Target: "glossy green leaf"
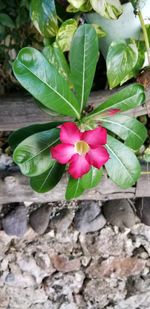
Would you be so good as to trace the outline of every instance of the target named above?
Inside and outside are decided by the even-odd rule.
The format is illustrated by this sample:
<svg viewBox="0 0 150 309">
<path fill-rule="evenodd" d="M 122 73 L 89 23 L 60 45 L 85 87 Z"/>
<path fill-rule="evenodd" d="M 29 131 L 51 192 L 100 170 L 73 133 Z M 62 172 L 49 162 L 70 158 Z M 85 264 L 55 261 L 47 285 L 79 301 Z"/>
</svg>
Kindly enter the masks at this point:
<svg viewBox="0 0 150 309">
<path fill-rule="evenodd" d="M 34 124 L 30 126 L 25 127 L 17 130 L 10 135 L 8 139 L 8 142 L 9 144 L 13 150 L 25 139 L 30 136 L 36 133 L 52 129 L 53 128 L 55 128 L 61 124 L 63 122 L 50 122 L 52 123 L 38 124 Z"/>
<path fill-rule="evenodd" d="M 133 40 L 124 41 L 126 40 L 120 40 L 118 41 L 112 42 L 110 46 L 109 47 L 106 60 L 107 68 L 107 75 L 110 88 L 113 88 L 129 79 L 130 77 L 134 76 L 133 71 L 138 61 L 139 55 L 138 49 L 135 41 Z"/>
<path fill-rule="evenodd" d="M 100 114 L 111 109 L 119 109 L 122 111 L 126 111 L 134 108 L 144 103 L 145 97 L 144 87 L 142 85 L 138 84 L 133 84 L 131 85 L 130 85 L 117 92 L 111 96 L 104 102 L 97 107 L 87 118 L 93 118 L 98 120 L 100 118 Z"/>
<path fill-rule="evenodd" d="M 124 140 L 126 145 L 131 148 L 135 150 L 138 150 L 143 144 L 147 136 L 147 131 L 144 125 L 139 121 L 134 118 L 125 115 L 117 114 L 117 115 L 109 117 L 103 118 L 102 119 L 101 118 L 102 126 L 111 131 L 120 137 L 120 138 Z"/>
<path fill-rule="evenodd" d="M 64 53 L 64 51 L 69 51 L 70 49 L 71 42 L 74 34 L 78 26 L 78 24 L 76 20 L 74 19 L 69 19 L 62 23 L 62 25 L 60 27 L 56 37 L 56 40 L 58 44 Z"/>
<path fill-rule="evenodd" d="M 56 42 L 52 45 L 47 46 L 43 49 L 43 53 L 46 58 L 49 62 L 50 63 L 55 66 L 55 67 L 60 74 L 69 82 L 70 75 L 70 71 L 69 66 L 65 57 L 62 51 L 57 43 Z"/>
<path fill-rule="evenodd" d="M 45 106 L 51 110 L 58 113 L 78 118 L 80 117 L 79 110 L 79 106 L 77 101 L 74 95 L 69 88 L 68 84 L 65 80 L 57 71 L 53 65 L 51 65 L 41 53 L 35 49 L 30 47 L 28 48 L 23 48 L 19 53 L 13 65 L 13 70 L 16 77 L 23 87 L 28 90 L 31 94 Z"/>
<path fill-rule="evenodd" d="M 11 17 L 8 15 L 4 13 L 0 13 L 0 24 L 7 27 L 12 28 L 16 27 L 15 26 L 15 25 Z"/>
<path fill-rule="evenodd" d="M 138 77 L 137 76 L 143 65 L 145 60 L 145 43 L 141 41 L 135 41 L 136 47 L 137 45 L 138 53 L 138 57 L 137 61 L 135 65 L 129 73 L 128 71 L 128 73 L 125 77 L 120 83 L 120 85 L 124 84 L 127 81 L 134 77 Z"/>
<path fill-rule="evenodd" d="M 132 151 L 125 145 L 116 139 L 108 135 L 108 139 L 106 147 L 110 155 L 110 158 L 105 165 L 108 174 L 112 181 L 122 188 L 126 189 L 132 186 L 133 186 L 140 176 L 141 168 L 138 160 Z"/>
<path fill-rule="evenodd" d="M 147 147 L 145 151 L 144 150 L 143 158 L 146 162 L 150 162 L 150 147 Z"/>
<path fill-rule="evenodd" d="M 81 178 L 81 183 L 84 189 L 90 189 L 98 185 L 102 177 L 103 173 L 102 167 L 101 169 L 96 169 L 98 168 L 91 167 L 90 171 Z"/>
<path fill-rule="evenodd" d="M 55 161 L 54 161 L 48 170 L 44 173 L 38 176 L 30 178 L 30 184 L 33 190 L 34 190 L 39 193 L 44 193 L 49 191 L 55 187 L 60 180 L 65 170 L 65 165 L 62 165 Z"/>
<path fill-rule="evenodd" d="M 101 38 L 106 36 L 107 35 L 106 32 L 101 28 L 103 27 L 101 27 L 97 24 L 92 23 L 92 25 L 94 28 L 97 34 L 98 38 Z"/>
<path fill-rule="evenodd" d="M 56 36 L 58 30 L 57 15 L 56 16 L 55 1 L 53 0 L 33 0 L 31 1 L 30 12 L 32 21 L 34 25 L 41 34 L 45 37 L 52 37 Z"/>
<path fill-rule="evenodd" d="M 84 3 L 88 0 L 68 0 L 68 2 L 74 6 L 74 7 L 78 9 L 84 4 L 86 4 Z"/>
<path fill-rule="evenodd" d="M 51 45 L 47 46 L 43 49 L 43 53 L 45 57 L 46 57 L 48 61 L 56 67 L 60 74 L 61 74 L 67 79 L 70 74 L 70 70 L 69 65 L 64 54 L 61 49 L 57 42 L 55 42 Z"/>
<path fill-rule="evenodd" d="M 66 9 L 66 12 L 71 13 L 76 13 L 80 10 L 76 8 L 71 4 L 69 4 Z"/>
<path fill-rule="evenodd" d="M 137 76 L 137 73 L 138 75 L 140 69 L 141 69 L 144 63 L 145 59 L 145 55 L 146 49 L 145 44 L 144 42 L 139 40 L 140 41 L 135 41 L 137 46 L 138 52 L 138 58 L 136 64 L 133 69 L 133 76 Z"/>
<path fill-rule="evenodd" d="M 36 133 L 28 137 L 19 144 L 15 150 L 13 156 L 14 161 L 18 164 L 21 170 L 21 171 L 24 175 L 32 177 L 37 176 L 43 173 L 50 168 L 51 165 L 53 161 L 51 160 L 50 153 L 50 148 L 54 145 L 59 142 L 59 129 L 52 129 L 50 130 L 45 131 L 37 133 Z"/>
<path fill-rule="evenodd" d="M 70 176 L 68 182 L 66 190 L 65 197 L 68 200 L 73 199 L 79 197 L 84 191 L 84 187 L 83 189 L 81 178 L 75 179 Z"/>
<path fill-rule="evenodd" d="M 98 38 L 95 29 L 90 25 L 86 24 L 79 27 L 74 36 L 72 42 L 70 52 L 70 57 L 71 79 L 72 79 L 75 89 L 75 93 L 80 103 L 80 109 L 82 112 L 82 110 L 86 104 L 88 98 L 90 93 L 95 72 L 97 62 L 98 58 Z"/>
<path fill-rule="evenodd" d="M 92 10 L 92 6 L 91 5 L 90 0 L 86 0 L 84 4 L 82 6 L 81 5 L 79 10 L 82 12 L 88 12 Z"/>
<path fill-rule="evenodd" d="M 92 6 L 95 11 L 102 16 L 109 19 L 117 19 L 122 13 L 122 8 L 121 4 L 119 0 L 90 0 Z"/>
<path fill-rule="evenodd" d="M 78 1 L 70 0 L 67 2 L 70 2 L 70 4 L 67 8 L 66 11 L 70 13 L 75 13 L 79 11 L 84 12 L 88 12 L 92 10 L 92 6 L 91 5 L 90 0 Z"/>
</svg>

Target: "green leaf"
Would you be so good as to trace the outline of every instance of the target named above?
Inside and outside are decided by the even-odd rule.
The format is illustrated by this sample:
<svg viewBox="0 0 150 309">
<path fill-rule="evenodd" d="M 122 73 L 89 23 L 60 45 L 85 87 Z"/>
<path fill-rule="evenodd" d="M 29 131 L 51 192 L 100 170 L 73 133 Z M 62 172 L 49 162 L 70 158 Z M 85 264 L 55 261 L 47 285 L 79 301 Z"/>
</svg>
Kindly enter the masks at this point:
<svg viewBox="0 0 150 309">
<path fill-rule="evenodd" d="M 119 0 L 90 0 L 92 6 L 95 11 L 102 16 L 109 19 L 117 19 L 122 13 L 122 8 L 121 4 Z"/>
<path fill-rule="evenodd" d="M 69 4 L 66 9 L 66 12 L 71 13 L 76 13 L 80 10 L 76 8 L 71 4 Z"/>
<path fill-rule="evenodd" d="M 7 35 L 6 27 L 1 25 L 0 23 L 0 41 L 4 40 Z M 5 51 L 3 47 L 1 45 L 0 49 L 0 53 L 6 54 L 5 53 Z"/>
<path fill-rule="evenodd" d="M 94 22 L 92 25 L 94 28 L 97 34 L 98 38 L 101 38 L 106 36 L 106 32 L 102 29 L 103 28 L 98 25 L 99 24 L 94 24 Z"/>
<path fill-rule="evenodd" d="M 116 87 L 117 85 L 121 84 L 130 78 L 134 76 L 134 67 L 135 67 L 137 63 L 139 58 L 139 54 L 137 46 L 135 41 L 133 40 L 124 41 L 126 40 L 120 40 L 118 41 L 112 42 L 110 46 L 109 47 L 107 56 L 106 60 L 107 68 L 107 75 L 110 88 Z"/>
<path fill-rule="evenodd" d="M 82 183 L 81 178 L 75 179 L 70 176 L 69 179 L 68 184 L 66 190 L 65 198 L 68 200 L 73 199 L 78 197 L 84 192 L 84 188 L 82 187 Z"/>
<path fill-rule="evenodd" d="M 82 110 L 86 104 L 88 98 L 90 93 L 95 72 L 97 62 L 98 58 L 98 38 L 95 29 L 90 25 L 85 24 L 79 27 L 74 36 L 72 42 L 70 52 L 70 57 L 71 79 L 72 79 L 75 89 L 75 93 L 80 103 L 80 111 L 83 111 Z"/>
<path fill-rule="evenodd" d="M 69 51 L 70 49 L 71 42 L 75 31 L 76 31 L 78 24 L 76 20 L 74 19 L 69 19 L 62 23 L 62 24 L 59 29 L 56 37 L 56 41 L 64 53 L 64 51 Z"/>
<path fill-rule="evenodd" d="M 126 111 L 134 108 L 144 103 L 145 97 L 144 87 L 141 85 L 136 83 L 128 86 L 121 90 L 117 92 L 111 96 L 104 102 L 93 111 L 87 118 L 93 118 L 98 120 L 100 118 L 100 114 L 103 112 L 107 111 L 110 109 L 119 109 L 122 111 Z"/>
<path fill-rule="evenodd" d="M 110 158 L 105 165 L 107 172 L 109 176 L 112 180 L 115 183 L 120 187 L 124 189 L 128 188 L 135 184 L 135 183 L 138 179 L 140 175 L 141 170 L 140 165 L 138 160 L 132 151 L 126 146 L 122 143 L 116 139 L 110 136 L 108 136 L 108 141 L 106 147 L 110 155 Z"/>
<path fill-rule="evenodd" d="M 63 78 L 57 71 L 53 65 L 51 65 L 41 53 L 35 49 L 30 47 L 28 48 L 23 48 L 19 53 L 13 65 L 13 70 L 16 77 L 23 87 L 28 90 L 31 94 L 45 106 L 51 110 L 61 114 L 70 116 L 80 118 L 79 110 L 79 106 L 77 101 L 74 95 L 69 88 L 68 84 Z"/>
<path fill-rule="evenodd" d="M 86 4 L 84 3 L 88 0 L 69 0 L 67 1 L 75 7 L 75 8 L 80 9 L 80 7 L 84 4 Z"/>
<path fill-rule="evenodd" d="M 0 13 L 0 24 L 7 27 L 12 28 L 16 27 L 15 26 L 15 25 L 11 17 L 8 15 L 4 13 Z"/>
<path fill-rule="evenodd" d="M 124 115 L 119 114 L 114 116 L 103 118 L 101 119 L 102 125 L 102 126 L 111 131 L 117 135 L 122 139 L 124 140 L 126 145 L 131 148 L 135 150 L 138 150 L 143 144 L 147 136 L 147 131 L 144 125 L 139 121 L 134 118 Z"/>
<path fill-rule="evenodd" d="M 91 5 L 90 0 L 69 0 L 67 1 L 71 4 L 67 7 L 66 11 L 70 13 L 75 13 L 79 11 L 84 12 L 88 12 L 92 10 L 92 6 Z"/>
<path fill-rule="evenodd" d="M 55 128 L 61 124 L 63 122 L 52 122 L 50 123 L 40 124 L 36 124 L 19 129 L 14 132 L 9 136 L 8 141 L 9 144 L 13 150 L 25 139 L 30 136 L 36 133 L 52 129 L 53 128 Z"/>
<path fill-rule="evenodd" d="M 102 167 L 101 169 L 96 169 L 98 168 L 91 167 L 90 171 L 81 178 L 81 184 L 84 189 L 90 189 L 98 185 L 102 177 L 103 173 Z"/>
<path fill-rule="evenodd" d="M 146 49 L 145 47 L 145 43 L 141 41 L 135 41 L 137 46 L 138 52 L 138 58 L 136 64 L 133 69 L 133 76 L 135 76 L 136 77 L 139 72 L 139 71 L 142 67 L 144 63 L 145 59 L 145 53 Z"/>
<path fill-rule="evenodd" d="M 149 147 L 147 148 L 146 148 L 145 152 L 144 150 L 143 158 L 146 162 L 150 162 L 150 147 Z"/>
<path fill-rule="evenodd" d="M 49 62 L 50 63 L 55 66 L 55 67 L 60 74 L 65 78 L 68 83 L 69 81 L 70 75 L 70 71 L 69 66 L 65 57 L 62 51 L 56 42 L 51 46 L 52 45 L 47 46 L 43 49 L 43 53 L 46 58 Z"/>
<path fill-rule="evenodd" d="M 28 137 L 19 144 L 15 150 L 13 156 L 14 161 L 18 164 L 21 170 L 21 171 L 24 175 L 32 177 L 37 176 L 43 173 L 50 168 L 51 165 L 53 161 L 51 160 L 50 153 L 50 148 L 57 143 L 58 143 L 59 139 L 59 129 L 53 129 L 42 132 L 36 133 Z"/>
<path fill-rule="evenodd" d="M 39 193 L 44 193 L 49 191 L 57 185 L 57 184 L 60 180 L 65 170 L 65 165 L 62 165 L 55 161 L 54 161 L 48 170 L 39 176 L 33 177 L 30 180 L 30 184 L 33 190 L 34 190 Z"/>
<path fill-rule="evenodd" d="M 81 5 L 79 10 L 82 12 L 88 12 L 92 10 L 92 6 L 91 5 L 90 0 L 86 0 L 84 4 L 82 6 Z"/>
<path fill-rule="evenodd" d="M 56 12 L 55 5 L 55 1 L 53 0 L 33 0 L 31 1 L 30 12 L 32 21 L 34 25 L 41 34 L 45 37 L 55 37 L 57 33 L 58 29 L 57 17 Z"/>
</svg>

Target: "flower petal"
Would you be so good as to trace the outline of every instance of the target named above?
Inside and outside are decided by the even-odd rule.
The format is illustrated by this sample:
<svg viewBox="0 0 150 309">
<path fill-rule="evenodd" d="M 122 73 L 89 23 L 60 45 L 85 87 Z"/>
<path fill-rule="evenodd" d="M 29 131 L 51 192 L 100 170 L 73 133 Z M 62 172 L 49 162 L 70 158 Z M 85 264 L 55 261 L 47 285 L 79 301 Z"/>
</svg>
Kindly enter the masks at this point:
<svg viewBox="0 0 150 309">
<path fill-rule="evenodd" d="M 53 159 L 57 160 L 58 162 L 62 164 L 66 164 L 71 158 L 75 153 L 75 147 L 73 145 L 67 144 L 60 144 L 56 145 L 57 146 L 51 148 L 50 151 Z"/>
<path fill-rule="evenodd" d="M 86 131 L 82 134 L 82 139 L 88 143 L 92 148 L 94 148 L 98 146 L 106 144 L 107 138 L 107 133 L 106 129 L 100 126 L 97 128 L 92 130 Z"/>
<path fill-rule="evenodd" d="M 109 153 L 107 151 L 104 147 L 105 146 L 100 146 L 94 149 L 90 149 L 90 150 L 86 155 L 86 159 L 88 160 L 89 164 L 93 166 L 98 169 L 108 161 L 110 157 L 109 158 Z"/>
<path fill-rule="evenodd" d="M 79 129 L 76 125 L 75 123 L 71 122 L 68 122 L 64 123 L 65 124 L 59 126 L 60 128 L 60 140 L 62 143 L 73 144 L 80 140 L 80 138 L 82 134 L 81 134 Z"/>
<path fill-rule="evenodd" d="M 90 165 L 86 159 L 85 156 L 82 156 L 78 154 L 76 154 L 71 158 L 69 167 L 68 171 L 71 176 L 76 179 L 79 178 L 85 174 L 89 172 L 90 168 Z"/>
</svg>

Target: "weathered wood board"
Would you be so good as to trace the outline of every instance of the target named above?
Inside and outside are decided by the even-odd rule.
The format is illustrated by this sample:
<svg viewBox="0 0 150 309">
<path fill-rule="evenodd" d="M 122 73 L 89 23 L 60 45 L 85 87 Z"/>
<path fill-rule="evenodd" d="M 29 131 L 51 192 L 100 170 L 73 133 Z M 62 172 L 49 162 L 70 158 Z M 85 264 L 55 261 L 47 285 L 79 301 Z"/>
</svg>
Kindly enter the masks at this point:
<svg viewBox="0 0 150 309">
<path fill-rule="evenodd" d="M 15 202 L 20 202 L 24 201 L 29 202 L 48 202 L 52 201 L 65 200 L 65 191 L 67 180 L 67 176 L 63 177 L 63 178 L 54 189 L 47 193 L 43 194 L 39 194 L 35 192 L 31 189 L 29 185 L 29 181 L 27 177 L 23 176 L 19 173 L 13 173 L 9 172 L 4 174 L 4 173 L 0 175 L 0 204 Z M 133 187 L 125 190 L 121 189 L 117 186 L 105 175 L 102 180 L 100 184 L 95 188 L 91 190 L 85 191 L 86 192 L 77 199 L 84 200 L 101 200 L 103 201 L 112 199 L 127 198 L 134 198 L 136 189 Z"/>
<path fill-rule="evenodd" d="M 0 131 L 12 131 L 16 129 L 30 125 L 34 123 L 43 123 L 53 121 L 60 120 L 60 117 L 55 115 L 49 115 L 39 108 L 32 97 L 26 94 L 22 93 L 20 94 L 16 94 L 8 96 L 0 96 Z M 98 105 L 106 100 L 110 95 L 114 93 L 114 89 L 113 91 L 106 91 L 96 92 L 91 95 L 89 99 L 89 103 L 96 107 Z M 142 106 L 140 106 L 135 109 L 131 110 L 125 113 L 136 117 L 140 115 L 143 115 L 147 113 L 146 105 L 145 104 Z M 150 102 L 150 91 L 147 91 L 146 96 L 146 103 Z M 65 120 L 70 118 L 64 117 Z"/>
</svg>

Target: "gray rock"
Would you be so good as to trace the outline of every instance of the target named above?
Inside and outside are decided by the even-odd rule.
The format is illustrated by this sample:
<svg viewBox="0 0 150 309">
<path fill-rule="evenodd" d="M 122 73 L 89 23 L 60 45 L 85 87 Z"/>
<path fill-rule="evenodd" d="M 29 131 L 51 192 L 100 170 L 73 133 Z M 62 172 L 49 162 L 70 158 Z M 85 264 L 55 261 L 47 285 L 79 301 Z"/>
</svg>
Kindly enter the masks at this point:
<svg viewBox="0 0 150 309">
<path fill-rule="evenodd" d="M 11 283 L 9 282 L 14 282 L 15 281 L 15 277 L 13 273 L 10 272 L 10 274 L 9 272 L 5 279 L 5 281 Z"/>
<path fill-rule="evenodd" d="M 101 309 L 108 308 L 107 306 L 110 302 L 111 301 L 116 302 L 120 301 L 125 298 L 126 294 L 126 291 L 125 282 L 121 281 L 121 280 L 117 282 L 116 279 L 110 279 L 105 280 L 101 279 L 95 279 L 93 280 L 89 280 L 86 285 L 84 290 L 83 291 L 84 300 L 88 303 L 92 304 L 93 305 L 88 308 L 93 309 Z M 97 306 L 93 306 L 95 303 L 96 305 Z"/>
<path fill-rule="evenodd" d="M 109 201 L 104 204 L 102 208 L 102 211 L 104 215 L 108 222 L 119 227 L 125 227 L 129 228 L 134 225 L 137 221 L 137 218 L 130 204 L 127 200 L 123 199 L 119 199 L 121 200 L 115 200 Z"/>
<path fill-rule="evenodd" d="M 94 232 L 100 230 L 105 225 L 106 221 L 104 217 L 101 213 L 101 210 L 97 203 L 98 202 L 90 201 L 85 201 L 80 203 L 80 207 L 78 211 L 76 212 L 74 220 L 74 225 L 76 229 L 82 233 Z"/>
<path fill-rule="evenodd" d="M 140 198 L 136 199 L 135 203 L 136 211 L 137 209 L 137 214 L 141 220 L 141 222 L 149 226 L 150 226 L 150 198 L 148 197 L 142 197 L 144 198 Z"/>
<path fill-rule="evenodd" d="M 55 230 L 59 233 L 62 233 L 68 229 L 71 224 L 74 217 L 74 211 L 72 209 L 68 209 L 64 208 L 66 209 L 62 209 L 57 213 L 55 215 L 50 222 L 50 225 L 51 229 L 57 229 Z"/>
<path fill-rule="evenodd" d="M 27 230 L 27 220 L 26 207 L 24 206 L 19 206 L 19 205 L 16 207 L 3 218 L 2 223 L 3 228 L 5 232 L 9 235 L 14 235 L 19 237 L 24 235 Z"/>
<path fill-rule="evenodd" d="M 8 295 L 9 299 L 9 304 L 9 308 L 14 309 L 28 309 L 33 305 L 38 303 L 42 306 L 40 307 L 43 308 L 43 303 L 47 302 L 47 297 L 45 292 L 44 289 L 43 289 L 39 287 L 35 289 L 33 288 L 28 287 L 24 289 L 19 287 L 14 288 L 14 286 L 7 286 L 5 294 Z M 4 307 L 4 308 L 8 308 L 8 307 Z"/>
<path fill-rule="evenodd" d="M 50 212 L 51 214 L 51 209 L 49 205 L 44 205 L 42 206 L 36 210 L 30 215 L 29 222 L 34 231 L 38 233 L 39 234 L 43 234 L 46 230 L 48 226 L 49 222 Z"/>
<path fill-rule="evenodd" d="M 114 308 L 115 309 L 129 309 L 127 308 L 134 309 L 138 309 L 136 308 L 143 309 L 150 308 L 150 292 L 148 291 L 144 293 L 140 293 L 132 296 L 126 299 L 119 302 Z"/>
</svg>

